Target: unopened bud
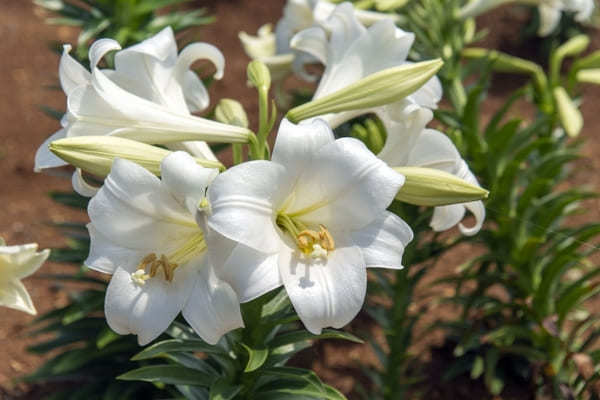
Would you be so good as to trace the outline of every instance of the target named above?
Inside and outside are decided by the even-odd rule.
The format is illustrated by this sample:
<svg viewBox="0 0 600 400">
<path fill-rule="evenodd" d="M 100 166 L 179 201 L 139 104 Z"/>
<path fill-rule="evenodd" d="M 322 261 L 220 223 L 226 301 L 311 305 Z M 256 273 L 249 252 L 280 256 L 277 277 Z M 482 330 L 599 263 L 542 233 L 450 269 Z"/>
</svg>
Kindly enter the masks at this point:
<svg viewBox="0 0 600 400">
<path fill-rule="evenodd" d="M 59 139 L 50 143 L 49 147 L 52 152 L 62 159 L 76 167 L 94 175 L 102 177 L 109 175 L 113 163 L 116 158 L 122 158 L 137 163 L 155 175 L 160 176 L 160 165 L 163 159 L 172 152 L 165 149 L 131 140 L 112 136 L 81 136 L 69 138 Z M 208 168 L 215 168 L 224 169 L 223 165 L 217 161 L 201 159 L 195 159 L 198 164 Z"/>
<path fill-rule="evenodd" d="M 287 113 L 286 118 L 295 123 L 316 116 L 339 112 L 373 108 L 398 101 L 413 93 L 429 80 L 442 67 L 443 63 L 439 58 L 434 60 L 404 65 L 383 70 L 372 74 L 346 87 L 321 98 L 309 102 L 294 108 Z"/>
<path fill-rule="evenodd" d="M 583 118 L 581 112 L 573 101 L 569 96 L 564 88 L 560 87 L 556 87 L 553 92 L 557 108 L 560 121 L 565 131 L 570 137 L 577 137 L 583 127 Z"/>
<path fill-rule="evenodd" d="M 411 204 L 423 206 L 442 206 L 479 200 L 487 198 L 489 192 L 481 187 L 470 183 L 451 174 L 437 169 L 416 167 L 396 167 L 393 169 L 405 176 L 405 182 L 396 196 L 396 199 Z"/>
<path fill-rule="evenodd" d="M 245 111 L 242 105 L 238 101 L 231 99 L 222 99 L 217 106 L 215 110 L 215 119 L 219 121 L 227 124 L 234 125 L 242 127 L 248 127 L 249 125 L 248 119 Z"/>
<path fill-rule="evenodd" d="M 595 84 L 600 85 L 600 68 L 591 68 L 593 69 L 588 69 L 580 70 L 576 75 L 576 79 L 578 82 L 585 83 L 591 83 Z"/>
<path fill-rule="evenodd" d="M 263 90 L 268 91 L 271 85 L 271 78 L 269 68 L 262 62 L 258 60 L 255 60 L 250 62 L 247 68 L 247 76 L 250 83 L 259 90 Z"/>
</svg>

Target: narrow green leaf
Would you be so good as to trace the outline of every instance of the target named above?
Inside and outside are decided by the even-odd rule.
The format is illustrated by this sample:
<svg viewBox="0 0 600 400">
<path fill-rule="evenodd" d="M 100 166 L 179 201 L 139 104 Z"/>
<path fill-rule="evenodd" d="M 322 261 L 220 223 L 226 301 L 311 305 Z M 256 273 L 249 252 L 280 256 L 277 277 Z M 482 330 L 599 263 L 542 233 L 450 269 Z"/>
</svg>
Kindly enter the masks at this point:
<svg viewBox="0 0 600 400">
<path fill-rule="evenodd" d="M 332 339 L 339 339 L 361 344 L 365 342 L 363 340 L 347 332 L 330 329 L 324 329 L 322 333 L 318 335 L 315 335 L 305 330 L 300 330 L 291 332 L 287 332 L 279 335 L 269 342 L 269 347 L 277 347 L 307 340 Z"/>
<path fill-rule="evenodd" d="M 176 352 L 195 352 L 212 353 L 226 355 L 222 348 L 216 346 L 212 346 L 199 339 L 168 339 L 170 340 L 161 341 L 146 348 L 142 351 L 132 357 L 132 360 L 138 361 L 161 356 L 165 353 Z"/>
<path fill-rule="evenodd" d="M 140 381 L 170 384 L 177 385 L 189 385 L 210 387 L 216 378 L 200 371 L 176 365 L 158 365 L 156 366 L 147 366 L 130 371 L 117 377 L 118 380 L 133 381 Z"/>
</svg>

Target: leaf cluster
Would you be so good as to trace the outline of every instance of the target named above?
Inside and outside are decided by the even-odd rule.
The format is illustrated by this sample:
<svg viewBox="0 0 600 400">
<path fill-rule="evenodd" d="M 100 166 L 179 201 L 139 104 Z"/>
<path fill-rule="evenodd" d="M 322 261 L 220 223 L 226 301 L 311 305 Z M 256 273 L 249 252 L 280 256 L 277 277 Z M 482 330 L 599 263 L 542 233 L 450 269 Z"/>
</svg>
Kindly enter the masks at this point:
<svg viewBox="0 0 600 400">
<path fill-rule="evenodd" d="M 177 11 L 171 8 L 178 4 L 187 2 L 190 0 L 34 0 L 35 4 L 51 12 L 54 16 L 47 19 L 47 23 L 51 24 L 77 27 L 81 29 L 77 42 L 75 55 L 81 61 L 87 61 L 90 43 L 97 38 L 106 37 L 116 39 L 124 48 L 137 43 L 153 35 L 169 25 L 177 32 L 191 27 L 205 25 L 213 22 L 214 18 L 207 15 L 205 9 Z"/>
</svg>

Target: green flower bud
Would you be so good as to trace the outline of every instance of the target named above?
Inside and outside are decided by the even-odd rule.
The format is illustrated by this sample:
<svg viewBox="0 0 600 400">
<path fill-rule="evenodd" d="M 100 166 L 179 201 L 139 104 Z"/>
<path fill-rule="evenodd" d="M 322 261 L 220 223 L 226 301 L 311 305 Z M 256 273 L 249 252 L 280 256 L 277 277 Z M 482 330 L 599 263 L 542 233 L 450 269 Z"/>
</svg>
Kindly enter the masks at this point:
<svg viewBox="0 0 600 400">
<path fill-rule="evenodd" d="M 577 106 L 569 96 L 564 88 L 560 87 L 556 87 L 553 91 L 554 98 L 557 106 L 560 121 L 565 131 L 570 137 L 577 137 L 583 127 L 583 118 L 581 113 Z"/>
<path fill-rule="evenodd" d="M 231 99 L 222 99 L 217 106 L 215 110 L 215 119 L 220 122 L 228 124 L 247 128 L 249 125 L 248 119 L 245 111 L 242 105 L 238 101 Z"/>
<path fill-rule="evenodd" d="M 120 158 L 132 161 L 142 166 L 155 175 L 160 176 L 160 162 L 172 152 L 162 148 L 123 138 L 110 136 L 81 136 L 61 139 L 51 142 L 49 148 L 57 156 L 76 167 L 94 175 L 103 177 L 108 176 L 115 158 Z M 196 159 L 197 163 L 205 167 L 224 169 L 223 165 L 216 161 Z"/>
<path fill-rule="evenodd" d="M 443 63 L 439 58 L 434 60 L 404 65 L 383 70 L 368 76 L 346 87 L 321 98 L 309 102 L 294 108 L 287 113 L 286 118 L 295 123 L 316 116 L 345 111 L 373 108 L 395 102 L 409 95 L 426 83 L 442 67 Z"/>
<path fill-rule="evenodd" d="M 411 204 L 423 206 L 440 206 L 474 201 L 484 199 L 488 197 L 489 192 L 481 187 L 472 184 L 449 173 L 436 169 L 416 167 L 396 167 L 393 169 L 405 176 L 406 181 L 396 196 L 396 199 Z"/>
<path fill-rule="evenodd" d="M 576 76 L 576 80 L 579 82 L 584 83 L 591 83 L 595 84 L 600 85 L 600 68 L 594 68 L 590 69 L 585 69 L 578 72 L 577 72 Z"/>
<path fill-rule="evenodd" d="M 263 90 L 268 91 L 270 87 L 271 83 L 271 78 L 269 68 L 262 62 L 258 60 L 254 60 L 249 63 L 247 70 L 247 76 L 250 83 L 259 90 Z"/>
</svg>

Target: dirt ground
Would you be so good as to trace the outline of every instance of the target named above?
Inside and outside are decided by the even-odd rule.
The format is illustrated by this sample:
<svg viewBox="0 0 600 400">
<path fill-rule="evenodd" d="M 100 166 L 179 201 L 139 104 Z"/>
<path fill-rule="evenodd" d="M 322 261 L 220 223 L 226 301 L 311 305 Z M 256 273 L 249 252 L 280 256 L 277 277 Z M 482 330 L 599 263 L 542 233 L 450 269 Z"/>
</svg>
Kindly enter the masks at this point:
<svg viewBox="0 0 600 400">
<path fill-rule="evenodd" d="M 65 109 L 65 99 L 62 92 L 47 87 L 57 84 L 58 56 L 48 50 L 48 40 L 74 43 L 77 32 L 70 28 L 51 26 L 44 24 L 44 15 L 27 0 L 0 0 L 0 171 L 4 172 L 0 188 L 0 235 L 9 244 L 36 242 L 43 248 L 60 246 L 64 241 L 51 224 L 66 221 L 86 221 L 86 215 L 53 203 L 46 194 L 55 190 L 70 190 L 70 182 L 67 177 L 33 173 L 34 152 L 47 136 L 58 129 L 58 123 L 40 112 L 39 105 L 45 105 L 58 109 Z M 257 0 L 212 0 L 208 5 L 217 22 L 195 31 L 188 37 L 214 44 L 222 50 L 227 61 L 225 78 L 211 86 L 212 103 L 223 97 L 241 99 L 247 110 L 256 110 L 255 92 L 246 86 L 246 68 L 247 62 L 236 34 L 242 30 L 253 33 L 264 23 L 276 21 L 280 17 L 284 0 L 261 1 Z M 15 390 L 14 378 L 33 370 L 43 362 L 41 358 L 28 354 L 24 349 L 34 341 L 26 336 L 27 328 L 33 317 L 1 307 L 0 312 L 0 400 L 3 390 Z M 596 135 L 596 128 L 600 123 L 600 87 L 590 87 L 585 90 L 582 109 L 586 123 L 582 136 L 587 140 L 583 149 L 584 159 L 577 164 L 573 183 L 600 190 L 600 135 Z M 345 349 L 326 344 L 308 355 L 314 358 L 314 368 L 326 380 L 346 392 L 351 391 L 355 383 L 345 368 L 354 361 L 374 357 L 356 346 Z M 24 281 L 40 314 L 66 302 L 65 290 L 51 282 L 33 277 Z M 498 48 L 516 39 L 509 28 L 511 13 L 503 13 L 501 17 L 487 17 L 480 20 L 492 32 L 485 45 Z M 600 200 L 593 200 L 586 203 L 591 212 L 583 218 L 596 220 L 600 219 Z M 450 255 L 442 265 L 452 265 L 467 256 L 470 249 L 463 248 Z M 486 106 L 490 111 L 497 107 L 504 93 L 498 92 L 490 98 Z M 47 262 L 42 269 L 42 273 L 63 271 L 65 267 Z M 593 34 L 593 49 L 600 49 L 600 33 Z M 445 273 L 442 266 L 439 271 L 432 273 L 439 276 Z"/>
</svg>

